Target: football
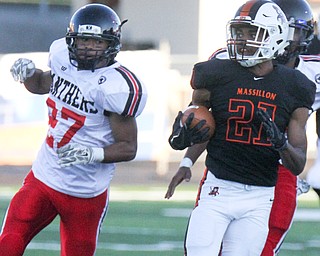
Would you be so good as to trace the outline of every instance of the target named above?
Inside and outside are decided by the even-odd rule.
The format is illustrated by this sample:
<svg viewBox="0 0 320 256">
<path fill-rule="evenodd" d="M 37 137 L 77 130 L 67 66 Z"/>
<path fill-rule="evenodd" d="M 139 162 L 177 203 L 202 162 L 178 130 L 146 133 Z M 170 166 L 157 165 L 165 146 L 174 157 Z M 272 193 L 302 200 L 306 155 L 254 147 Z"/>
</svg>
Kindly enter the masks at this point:
<svg viewBox="0 0 320 256">
<path fill-rule="evenodd" d="M 194 117 L 190 126 L 192 128 L 198 124 L 201 120 L 206 120 L 206 124 L 204 125 L 202 129 L 206 127 L 209 127 L 209 135 L 210 139 L 213 135 L 215 130 L 215 121 L 213 116 L 211 112 L 205 107 L 204 106 L 190 105 L 188 108 L 183 111 L 183 115 L 181 119 L 181 124 L 183 125 L 188 117 L 191 113 L 194 113 Z"/>
</svg>

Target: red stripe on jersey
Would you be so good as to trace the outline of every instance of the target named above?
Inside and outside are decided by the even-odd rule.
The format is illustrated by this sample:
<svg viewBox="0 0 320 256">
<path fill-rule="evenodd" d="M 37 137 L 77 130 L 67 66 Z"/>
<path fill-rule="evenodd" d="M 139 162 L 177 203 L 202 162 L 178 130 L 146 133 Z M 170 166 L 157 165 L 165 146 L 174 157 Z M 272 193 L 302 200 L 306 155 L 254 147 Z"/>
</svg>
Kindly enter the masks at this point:
<svg viewBox="0 0 320 256">
<path fill-rule="evenodd" d="M 300 55 L 301 58 L 305 61 L 312 61 L 319 62 L 320 60 L 320 55 Z"/>
<path fill-rule="evenodd" d="M 142 93 L 139 93 L 139 87 L 138 82 L 129 70 L 122 66 L 120 66 L 119 69 L 125 74 L 132 84 L 133 94 L 133 98 L 131 101 L 129 109 L 127 113 L 129 116 L 133 116 L 134 114 L 134 110 L 136 109 L 139 96 Z"/>
</svg>

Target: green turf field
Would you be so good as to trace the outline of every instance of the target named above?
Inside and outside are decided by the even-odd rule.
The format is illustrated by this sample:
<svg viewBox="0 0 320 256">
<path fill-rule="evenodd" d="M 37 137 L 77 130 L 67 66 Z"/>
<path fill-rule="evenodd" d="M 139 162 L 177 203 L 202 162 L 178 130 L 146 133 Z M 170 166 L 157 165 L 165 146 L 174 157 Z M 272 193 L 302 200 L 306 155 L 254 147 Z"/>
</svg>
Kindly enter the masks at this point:
<svg viewBox="0 0 320 256">
<path fill-rule="evenodd" d="M 189 213 L 193 206 L 193 201 L 164 200 L 156 201 L 117 201 L 111 200 L 108 215 L 104 223 L 100 236 L 97 253 L 97 256 L 107 255 L 118 256 L 130 255 L 135 256 L 179 256 L 183 256 L 183 239 Z M 284 256 L 316 256 L 320 255 L 320 211 L 317 201 L 305 201 L 299 202 L 299 218 L 294 223 L 284 243 L 281 251 L 279 255 Z M 60 255 L 59 246 L 59 220 L 57 219 L 37 236 L 29 246 L 24 255 L 29 256 L 56 256 Z M 9 198 L 0 196 L 0 214 L 1 222 L 9 202 Z M 178 191 L 177 193 L 184 193 L 184 191 Z M 126 193 L 130 194 L 132 192 L 128 191 Z M 148 191 L 142 191 L 148 194 Z"/>
</svg>

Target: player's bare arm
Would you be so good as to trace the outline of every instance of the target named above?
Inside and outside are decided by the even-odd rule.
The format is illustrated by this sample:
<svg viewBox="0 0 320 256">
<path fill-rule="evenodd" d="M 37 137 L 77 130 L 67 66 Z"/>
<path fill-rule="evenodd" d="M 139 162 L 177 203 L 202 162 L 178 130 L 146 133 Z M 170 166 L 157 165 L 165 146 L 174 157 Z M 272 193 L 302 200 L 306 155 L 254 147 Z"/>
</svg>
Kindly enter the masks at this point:
<svg viewBox="0 0 320 256">
<path fill-rule="evenodd" d="M 279 152 L 283 165 L 291 171 L 295 175 L 299 175 L 303 170 L 305 166 L 306 162 L 307 143 L 306 128 L 306 124 L 308 117 L 309 110 L 306 108 L 297 108 L 293 113 L 289 122 L 287 135 L 288 139 L 288 147 L 284 150 Z"/>
<path fill-rule="evenodd" d="M 173 177 L 168 187 L 165 197 L 167 199 L 171 198 L 174 193 L 176 187 L 183 181 L 189 182 L 192 176 L 191 171 L 192 166 L 196 161 L 205 149 L 208 142 L 204 142 L 206 143 L 195 144 L 189 147 L 188 148 L 184 157 L 176 173 Z M 192 97 L 192 104 L 195 105 L 209 106 L 210 92 L 206 89 L 194 89 Z"/>
<path fill-rule="evenodd" d="M 193 164 L 194 164 L 205 149 L 207 144 L 207 142 L 199 144 L 196 144 L 188 148 L 180 165 L 176 173 L 169 184 L 165 197 L 166 199 L 170 199 L 173 195 L 176 188 L 176 187 L 184 181 L 189 182 L 191 179 L 192 175 L 191 168 Z"/>
<path fill-rule="evenodd" d="M 105 148 L 104 149 L 104 158 L 103 162 L 107 163 L 114 162 L 129 161 L 135 158 L 137 150 L 137 128 L 136 119 L 133 117 L 124 117 L 114 113 L 110 113 L 110 119 L 111 127 L 113 136 L 115 140 L 115 143 Z"/>
<path fill-rule="evenodd" d="M 34 74 L 33 76 L 26 79 L 24 83 L 26 89 L 32 93 L 37 94 L 46 94 L 49 92 L 51 84 L 52 84 L 52 78 L 49 70 L 45 72 L 39 69 L 36 69 Z"/>
<path fill-rule="evenodd" d="M 206 89 L 196 89 L 193 91 L 192 98 L 192 104 L 195 105 L 209 106 L 210 94 L 210 92 Z"/>
<path fill-rule="evenodd" d="M 61 167 L 69 167 L 75 165 L 82 165 L 89 164 L 97 162 L 101 163 L 111 163 L 125 161 L 129 161 L 135 158 L 137 150 L 137 128 L 136 121 L 134 117 L 124 117 L 120 115 L 114 113 L 110 113 L 109 116 L 111 129 L 115 142 L 111 145 L 104 148 L 98 147 L 92 147 L 84 145 L 77 143 L 69 143 L 61 148 L 57 149 L 59 160 L 58 162 Z"/>
<path fill-rule="evenodd" d="M 271 143 L 274 149 L 278 151 L 283 165 L 288 169 L 295 175 L 299 175 L 303 171 L 306 161 L 307 141 L 306 132 L 305 128 L 308 117 L 309 110 L 306 108 L 299 108 L 294 110 L 289 121 L 287 129 L 287 137 L 281 132 L 268 113 L 260 109 L 257 112 L 259 118 L 260 118 L 264 128 Z"/>
</svg>

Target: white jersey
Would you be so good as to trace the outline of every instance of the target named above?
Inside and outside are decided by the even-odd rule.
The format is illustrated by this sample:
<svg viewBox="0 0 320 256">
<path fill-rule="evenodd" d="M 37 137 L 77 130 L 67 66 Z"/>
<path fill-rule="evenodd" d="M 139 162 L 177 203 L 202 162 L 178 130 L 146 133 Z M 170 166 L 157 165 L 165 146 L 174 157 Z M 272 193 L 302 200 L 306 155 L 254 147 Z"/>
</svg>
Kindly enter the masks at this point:
<svg viewBox="0 0 320 256">
<path fill-rule="evenodd" d="M 114 174 L 115 165 L 111 163 L 96 163 L 84 165 L 77 165 L 63 168 L 58 165 L 57 149 L 70 142 L 95 147 L 105 147 L 114 143 L 114 139 L 111 131 L 109 119 L 106 113 L 111 112 L 126 116 L 136 116 L 140 115 L 145 106 L 147 97 L 146 89 L 143 83 L 130 71 L 117 62 L 110 66 L 93 71 L 89 70 L 79 70 L 70 64 L 67 46 L 64 38 L 52 42 L 50 49 L 48 66 L 50 67 L 53 80 L 47 101 L 49 120 L 49 128 L 47 137 L 40 150 L 32 167 L 35 177 L 53 189 L 69 195 L 85 198 L 95 197 L 107 189 Z"/>
<path fill-rule="evenodd" d="M 301 55 L 299 64 L 296 68 L 307 76 L 310 80 L 314 81 L 317 87 L 316 90 L 316 94 L 314 103 L 312 107 L 314 111 L 320 109 L 320 56 L 316 55 Z M 307 170 L 306 179 L 309 185 L 313 188 L 320 189 L 320 140 L 318 137 L 317 146 L 317 156 L 315 161 L 308 171 Z"/>
<path fill-rule="evenodd" d="M 313 110 L 315 111 L 319 109 L 320 107 L 320 56 L 316 55 L 300 55 L 299 58 L 299 63 L 296 69 L 303 73 L 305 75 L 312 81 L 316 84 L 316 92 L 314 104 L 312 106 Z"/>
</svg>

